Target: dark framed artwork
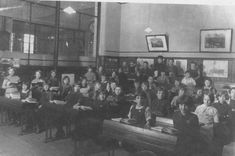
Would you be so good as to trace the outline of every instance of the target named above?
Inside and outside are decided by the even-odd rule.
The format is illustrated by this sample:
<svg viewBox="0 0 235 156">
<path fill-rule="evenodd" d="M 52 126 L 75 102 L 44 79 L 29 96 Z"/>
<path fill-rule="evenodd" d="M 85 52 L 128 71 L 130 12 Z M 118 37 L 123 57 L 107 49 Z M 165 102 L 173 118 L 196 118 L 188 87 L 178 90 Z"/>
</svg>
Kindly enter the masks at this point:
<svg viewBox="0 0 235 156">
<path fill-rule="evenodd" d="M 155 52 L 162 51 L 160 52 L 167 51 L 168 51 L 168 39 L 166 35 L 167 34 L 160 34 L 158 35 L 146 35 L 146 39 L 149 53 L 150 52 Z"/>
<path fill-rule="evenodd" d="M 231 52 L 232 34 L 232 29 L 202 29 L 200 32 L 200 51 L 203 52 Z"/>
</svg>

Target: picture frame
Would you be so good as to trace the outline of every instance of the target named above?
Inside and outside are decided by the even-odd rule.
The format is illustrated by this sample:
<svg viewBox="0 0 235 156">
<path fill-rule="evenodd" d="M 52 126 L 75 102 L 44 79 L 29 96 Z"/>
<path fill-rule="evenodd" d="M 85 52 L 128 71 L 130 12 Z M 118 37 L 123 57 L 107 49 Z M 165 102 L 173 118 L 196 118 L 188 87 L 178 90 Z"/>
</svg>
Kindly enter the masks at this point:
<svg viewBox="0 0 235 156">
<path fill-rule="evenodd" d="M 146 40 L 149 53 L 150 52 L 156 52 L 161 51 L 159 52 L 164 52 L 168 51 L 168 38 L 166 34 L 160 34 L 156 35 L 146 35 Z"/>
<path fill-rule="evenodd" d="M 228 78 L 228 60 L 203 60 L 203 71 L 206 75 L 208 77 L 225 78 Z"/>
<path fill-rule="evenodd" d="M 232 29 L 204 29 L 200 30 L 200 52 L 231 52 L 232 44 Z"/>
</svg>

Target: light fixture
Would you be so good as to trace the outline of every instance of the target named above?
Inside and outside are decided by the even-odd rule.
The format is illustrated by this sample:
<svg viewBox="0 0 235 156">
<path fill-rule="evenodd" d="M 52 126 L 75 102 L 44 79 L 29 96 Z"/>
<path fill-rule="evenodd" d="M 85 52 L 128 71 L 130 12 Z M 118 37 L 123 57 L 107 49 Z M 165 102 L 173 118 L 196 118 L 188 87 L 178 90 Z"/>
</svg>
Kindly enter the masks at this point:
<svg viewBox="0 0 235 156">
<path fill-rule="evenodd" d="M 153 30 L 149 27 L 147 27 L 144 31 L 147 33 L 151 33 L 152 31 Z"/>
<path fill-rule="evenodd" d="M 62 10 L 66 13 L 71 14 L 77 13 L 76 12 L 73 8 L 69 6 L 70 7 L 66 7 L 65 9 Z"/>
<path fill-rule="evenodd" d="M 149 34 L 150 32 L 151 34 L 152 30 L 150 27 L 150 19 L 151 11 L 151 7 L 149 3 L 148 8 L 148 21 L 147 22 L 148 24 L 145 30 L 144 31 Z"/>
</svg>

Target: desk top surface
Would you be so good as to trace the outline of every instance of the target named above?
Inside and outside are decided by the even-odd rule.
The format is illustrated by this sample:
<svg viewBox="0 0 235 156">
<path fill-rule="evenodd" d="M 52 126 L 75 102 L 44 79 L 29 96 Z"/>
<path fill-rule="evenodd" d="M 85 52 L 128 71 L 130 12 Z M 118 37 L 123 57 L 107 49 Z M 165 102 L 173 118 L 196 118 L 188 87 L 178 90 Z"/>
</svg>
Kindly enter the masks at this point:
<svg viewBox="0 0 235 156">
<path fill-rule="evenodd" d="M 104 135 L 120 140 L 125 140 L 132 143 L 137 146 L 146 149 L 154 151 L 158 151 L 160 150 L 165 151 L 172 152 L 176 143 L 177 137 L 174 135 L 167 134 L 157 131 L 151 129 L 147 129 L 130 125 L 125 124 L 115 121 L 109 120 L 105 120 L 103 126 L 103 131 Z"/>
</svg>

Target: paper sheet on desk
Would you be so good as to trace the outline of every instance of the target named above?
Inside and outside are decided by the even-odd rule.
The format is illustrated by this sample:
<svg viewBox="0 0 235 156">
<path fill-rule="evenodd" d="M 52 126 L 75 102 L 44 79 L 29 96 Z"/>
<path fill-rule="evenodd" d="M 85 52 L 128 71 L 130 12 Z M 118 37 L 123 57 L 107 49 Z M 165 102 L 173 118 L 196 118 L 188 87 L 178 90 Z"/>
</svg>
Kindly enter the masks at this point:
<svg viewBox="0 0 235 156">
<path fill-rule="evenodd" d="M 112 118 L 111 120 L 113 121 L 120 122 L 122 118 Z"/>
<path fill-rule="evenodd" d="M 157 131 L 162 132 L 163 128 L 162 126 L 157 126 L 155 127 L 151 127 L 151 129 Z"/>
</svg>

